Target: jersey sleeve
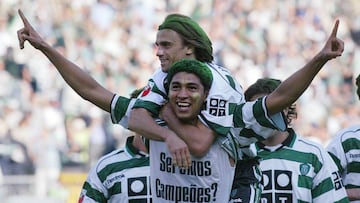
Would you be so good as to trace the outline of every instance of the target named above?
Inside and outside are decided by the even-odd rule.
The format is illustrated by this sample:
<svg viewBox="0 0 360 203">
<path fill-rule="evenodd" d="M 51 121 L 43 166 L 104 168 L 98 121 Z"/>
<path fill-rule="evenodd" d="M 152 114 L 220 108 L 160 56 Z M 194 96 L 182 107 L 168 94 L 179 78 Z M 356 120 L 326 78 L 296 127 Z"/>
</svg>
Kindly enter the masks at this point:
<svg viewBox="0 0 360 203">
<path fill-rule="evenodd" d="M 98 177 L 96 170 L 96 166 L 92 168 L 89 172 L 88 176 L 82 187 L 78 203 L 107 203 L 108 192 Z"/>
<path fill-rule="evenodd" d="M 329 153 L 325 152 L 327 153 L 324 152 L 325 163 L 326 163 L 324 167 L 325 167 L 329 168 L 334 186 L 334 202 L 347 202 L 348 199 L 345 187 L 343 183 L 343 180 L 341 175 L 337 166 L 332 158 Z"/>
<path fill-rule="evenodd" d="M 111 118 L 113 124 L 119 124 L 125 128 L 127 129 L 128 127 L 128 121 L 131 109 L 134 104 L 136 100 L 137 99 L 132 99 L 128 98 L 118 95 L 114 95 L 114 96 L 111 103 L 111 110 L 110 114 Z"/>
<path fill-rule="evenodd" d="M 336 202 L 348 202 L 347 195 L 337 168 L 328 153 L 324 150 L 320 150 L 319 157 L 321 159 L 322 165 L 313 180 L 312 192 L 313 196 L 313 203 Z"/>
<path fill-rule="evenodd" d="M 161 107 L 167 100 L 167 96 L 164 85 L 166 77 L 167 74 L 161 71 L 161 70 L 157 70 L 149 80 L 148 83 L 137 99 L 133 107 L 134 108 L 143 108 L 151 112 L 154 117 L 157 117 L 159 113 Z"/>
<path fill-rule="evenodd" d="M 286 130 L 286 123 L 281 113 L 276 114 L 271 116 L 268 115 L 267 110 L 265 104 L 266 96 L 257 100 L 249 102 L 244 103 L 236 106 L 233 113 L 234 115 L 234 128 L 233 133 L 238 141 L 240 146 L 245 146 L 255 142 L 264 140 L 273 135 L 274 130 L 278 130 L 282 131 Z"/>
<path fill-rule="evenodd" d="M 242 88 L 236 80 L 230 74 L 227 69 L 221 67 L 214 64 L 207 64 L 212 73 L 213 77 L 213 81 L 203 110 L 202 110 L 200 115 L 203 122 L 213 130 L 220 135 L 225 136 L 233 126 L 233 117 L 232 110 L 236 105 L 245 102 Z"/>
<path fill-rule="evenodd" d="M 334 138 L 328 145 L 326 148 L 326 149 L 335 163 L 338 168 L 339 172 L 342 173 L 346 170 L 347 162 L 346 154 L 342 145 L 342 142 L 340 138 L 342 134 L 338 133 Z"/>
</svg>

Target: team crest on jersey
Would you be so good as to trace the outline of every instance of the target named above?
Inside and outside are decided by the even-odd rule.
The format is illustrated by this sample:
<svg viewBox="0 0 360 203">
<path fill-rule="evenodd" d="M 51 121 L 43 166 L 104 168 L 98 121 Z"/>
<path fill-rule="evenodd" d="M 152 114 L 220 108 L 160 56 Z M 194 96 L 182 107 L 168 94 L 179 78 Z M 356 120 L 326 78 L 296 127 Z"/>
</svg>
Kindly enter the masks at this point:
<svg viewBox="0 0 360 203">
<path fill-rule="evenodd" d="M 310 170 L 310 165 L 305 163 L 304 163 L 300 165 L 300 174 L 302 175 L 306 175 Z"/>
<path fill-rule="evenodd" d="M 141 97 L 147 96 L 150 92 L 152 88 L 154 85 L 154 83 L 153 82 L 149 82 L 142 92 L 141 95 Z"/>
<path fill-rule="evenodd" d="M 215 98 L 210 98 L 210 103 L 209 114 L 213 115 L 214 116 L 223 117 L 221 116 L 226 116 L 226 105 L 227 101 L 223 99 Z"/>
</svg>

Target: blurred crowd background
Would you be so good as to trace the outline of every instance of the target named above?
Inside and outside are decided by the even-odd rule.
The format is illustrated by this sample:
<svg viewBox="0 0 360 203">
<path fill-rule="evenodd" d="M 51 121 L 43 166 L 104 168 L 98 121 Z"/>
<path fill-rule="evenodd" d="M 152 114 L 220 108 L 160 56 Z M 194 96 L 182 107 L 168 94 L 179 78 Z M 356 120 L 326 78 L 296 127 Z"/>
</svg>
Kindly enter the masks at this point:
<svg viewBox="0 0 360 203">
<path fill-rule="evenodd" d="M 168 14 L 176 12 L 190 16 L 200 23 L 212 40 L 216 62 L 230 69 L 244 89 L 260 77 L 273 77 L 283 80 L 299 69 L 321 49 L 330 33 L 336 19 L 341 19 L 338 36 L 345 41 L 345 51 L 342 57 L 328 63 L 314 80 L 311 86 L 297 102 L 298 118 L 293 124 L 299 134 L 319 142 L 325 146 L 335 133 L 342 128 L 360 122 L 360 105 L 354 91 L 354 79 L 360 72 L 360 1 L 351 0 L 201 0 L 77 0 L 0 0 L 0 164 L 3 175 L 35 174 L 38 195 L 50 195 L 52 188 L 59 188 L 59 177 L 67 170 L 86 172 L 101 155 L 123 145 L 125 139 L 131 132 L 111 123 L 109 115 L 83 99 L 67 86 L 56 70 L 43 54 L 26 44 L 24 50 L 19 49 L 16 31 L 22 27 L 22 22 L 17 13 L 17 9 L 21 9 L 37 31 L 50 43 L 69 59 L 81 67 L 107 88 L 127 97 L 131 91 L 145 85 L 147 80 L 159 65 L 155 52 L 154 43 L 158 26 Z"/>
</svg>

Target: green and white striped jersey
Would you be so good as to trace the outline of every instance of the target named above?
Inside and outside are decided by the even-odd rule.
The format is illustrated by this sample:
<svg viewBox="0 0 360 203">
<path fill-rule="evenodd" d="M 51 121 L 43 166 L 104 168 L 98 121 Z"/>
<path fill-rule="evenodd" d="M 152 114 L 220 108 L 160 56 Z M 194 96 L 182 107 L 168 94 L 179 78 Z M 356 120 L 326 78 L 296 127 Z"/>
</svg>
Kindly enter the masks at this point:
<svg viewBox="0 0 360 203">
<path fill-rule="evenodd" d="M 213 82 L 210 89 L 205 106 L 201 112 L 202 118 L 206 123 L 208 125 L 220 135 L 226 135 L 229 130 L 233 127 L 233 114 L 230 114 L 237 104 L 244 103 L 245 101 L 242 88 L 234 78 L 230 75 L 229 71 L 222 67 L 208 62 L 207 64 L 213 75 Z M 134 106 L 134 108 L 145 108 L 155 116 L 153 117 L 157 117 L 161 107 L 168 99 L 165 87 L 167 73 L 163 72 L 160 67 L 151 77 L 146 88 L 139 97 Z"/>
<path fill-rule="evenodd" d="M 260 102 L 245 102 L 242 88 L 226 69 L 214 64 L 209 63 L 207 64 L 213 75 L 213 82 L 203 109 L 199 116 L 203 123 L 219 134 L 217 141 L 234 159 L 241 159 L 247 153 L 251 153 L 248 149 L 238 150 L 239 147 L 247 146 L 251 143 L 265 139 L 272 134 L 273 129 L 285 130 L 285 123 L 281 113 L 271 116 L 268 115 L 265 105 L 265 100 L 263 97 Z M 167 74 L 159 68 L 152 76 L 147 85 L 136 101 L 133 108 L 145 108 L 156 117 L 158 116 L 161 106 L 168 100 L 165 88 Z"/>
<path fill-rule="evenodd" d="M 234 176 L 235 165 L 231 163 L 229 156 L 217 143 L 213 143 L 206 155 L 202 157 L 191 157 L 192 163 L 191 167 L 187 169 L 177 167 L 172 164 L 172 157 L 166 144 L 158 141 L 150 140 L 150 150 L 151 184 L 153 199 L 155 203 L 195 203 L 202 202 L 223 203 L 228 202 L 230 196 L 231 186 Z"/>
<path fill-rule="evenodd" d="M 260 162 L 260 168 L 263 174 L 263 183 L 264 189 L 261 198 L 261 202 L 268 203 L 282 202 L 283 203 L 308 203 L 312 202 L 314 203 L 349 202 L 345 189 L 338 171 L 333 161 L 325 149 L 321 145 L 297 136 L 293 130 L 289 129 L 290 136 L 281 144 L 276 146 L 267 147 L 260 143 L 255 144 L 258 150 L 258 154 L 262 159 Z"/>
<path fill-rule="evenodd" d="M 136 149 L 132 144 L 133 137 L 128 137 L 124 148 L 115 150 L 99 159 L 96 165 L 91 169 L 83 186 L 78 203 L 151 203 L 150 180 L 150 175 L 149 158 L 148 154 L 143 153 Z"/>
<path fill-rule="evenodd" d="M 360 188 L 360 125 L 356 125 L 344 129 L 338 132 L 328 145 L 327 150 L 335 162 L 338 168 L 344 184 L 346 189 L 355 188 Z M 353 203 L 360 203 L 360 201 L 350 201 Z"/>
</svg>

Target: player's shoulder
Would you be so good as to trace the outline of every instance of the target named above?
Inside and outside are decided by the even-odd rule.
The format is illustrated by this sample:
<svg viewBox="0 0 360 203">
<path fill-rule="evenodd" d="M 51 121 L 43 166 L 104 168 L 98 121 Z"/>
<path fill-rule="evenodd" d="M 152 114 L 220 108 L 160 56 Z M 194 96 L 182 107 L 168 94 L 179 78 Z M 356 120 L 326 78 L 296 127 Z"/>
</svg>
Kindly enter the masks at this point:
<svg viewBox="0 0 360 203">
<path fill-rule="evenodd" d="M 107 154 L 106 154 L 99 158 L 98 162 L 97 162 L 95 167 L 97 168 L 96 170 L 98 171 L 107 166 L 108 165 L 118 162 L 120 162 L 125 161 L 129 159 L 127 155 L 126 156 L 126 152 L 125 148 L 119 148 L 117 149 L 112 151 Z"/>
<path fill-rule="evenodd" d="M 163 71 L 162 70 L 161 68 L 157 68 L 153 73 L 151 76 L 151 78 L 163 78 L 167 76 L 167 73 Z"/>
<path fill-rule="evenodd" d="M 333 139 L 336 140 L 343 140 L 347 139 L 352 138 L 360 139 L 360 125 L 355 125 L 344 128 L 337 132 Z"/>
<path fill-rule="evenodd" d="M 323 145 L 319 143 L 301 136 L 297 136 L 296 138 L 296 142 L 295 147 L 297 144 L 297 149 L 309 152 L 316 154 L 322 154 L 326 152 L 326 151 Z"/>
<path fill-rule="evenodd" d="M 210 71 L 211 69 L 213 73 L 215 72 L 220 74 L 231 75 L 231 72 L 229 71 L 230 70 L 221 65 L 217 64 L 216 64 L 212 62 L 213 63 L 206 63 L 206 64 L 210 69 Z"/>
</svg>

